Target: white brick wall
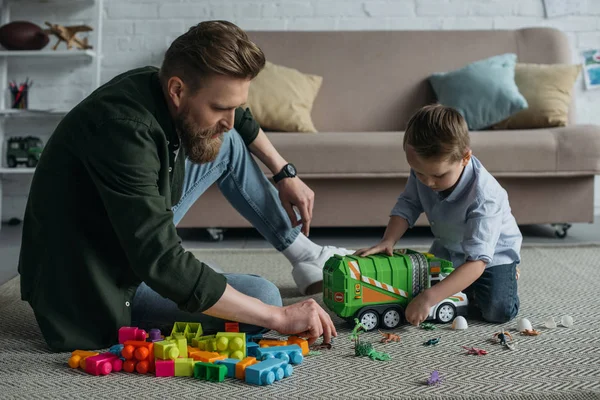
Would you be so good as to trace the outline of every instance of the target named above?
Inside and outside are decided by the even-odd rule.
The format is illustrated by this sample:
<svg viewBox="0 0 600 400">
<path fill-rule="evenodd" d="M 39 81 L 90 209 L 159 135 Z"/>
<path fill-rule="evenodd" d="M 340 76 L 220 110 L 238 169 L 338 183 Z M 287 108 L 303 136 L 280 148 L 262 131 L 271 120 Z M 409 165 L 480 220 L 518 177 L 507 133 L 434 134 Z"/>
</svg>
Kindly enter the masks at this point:
<svg viewBox="0 0 600 400">
<path fill-rule="evenodd" d="M 530 26 L 547 26 L 559 28 L 567 33 L 573 48 L 573 62 L 579 62 L 578 55 L 581 50 L 600 47 L 600 0 L 581 0 L 580 14 L 548 19 L 544 17 L 543 0 L 264 0 L 105 0 L 104 19 L 102 77 L 103 82 L 125 69 L 151 64 L 158 65 L 167 46 L 176 36 L 201 20 L 210 19 L 227 19 L 247 30 L 408 30 L 435 29 L 512 29 Z M 34 67 L 40 85 L 35 89 L 38 97 L 32 96 L 32 104 L 41 105 L 50 102 L 66 105 L 70 102 L 75 103 L 83 96 L 86 68 L 68 68 L 69 74 L 54 76 L 42 66 Z M 68 5 L 26 3 L 14 8 L 13 18 L 27 19 L 42 25 L 45 20 L 67 23 L 90 23 L 84 5 Z M 578 122 L 600 124 L 600 91 L 584 91 L 581 78 L 575 87 L 578 109 Z M 5 187 L 5 217 L 20 216 L 24 207 L 23 194 L 27 191 L 18 188 L 18 181 Z M 600 211 L 600 185 L 597 185 L 597 203 Z M 11 197 L 8 190 L 14 190 L 20 197 Z"/>
</svg>

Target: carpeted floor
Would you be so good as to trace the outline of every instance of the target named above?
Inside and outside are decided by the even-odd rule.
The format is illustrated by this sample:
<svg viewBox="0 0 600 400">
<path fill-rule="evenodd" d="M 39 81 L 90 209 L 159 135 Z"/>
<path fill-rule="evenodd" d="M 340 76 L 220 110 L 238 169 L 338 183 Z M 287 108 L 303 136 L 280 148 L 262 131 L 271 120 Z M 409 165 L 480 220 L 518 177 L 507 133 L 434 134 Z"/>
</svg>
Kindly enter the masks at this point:
<svg viewBox="0 0 600 400">
<path fill-rule="evenodd" d="M 378 332 L 363 334 L 360 339 L 374 343 L 376 350 L 389 353 L 393 359 L 385 362 L 355 357 L 349 337 L 350 327 L 335 318 L 340 336 L 335 339 L 333 349 L 305 359 L 304 363 L 296 367 L 292 376 L 267 387 L 255 387 L 230 378 L 223 383 L 211 383 L 188 378 L 159 378 L 117 372 L 100 378 L 67 367 L 68 353 L 56 354 L 47 352 L 29 308 L 19 300 L 18 278 L 0 287 L 0 398 L 123 398 L 127 397 L 146 398 L 334 398 L 507 399 L 600 399 L 600 300 L 597 279 L 600 254 L 600 246 L 565 247 L 523 248 L 520 283 L 521 311 L 518 317 L 527 317 L 542 334 L 536 337 L 524 337 L 511 330 L 517 341 L 517 349 L 512 352 L 490 342 L 492 335 L 502 327 L 470 320 L 467 331 L 452 331 L 445 325 L 434 331 L 425 331 L 406 325 L 396 331 L 403 337 L 400 343 L 380 344 Z M 260 274 L 274 281 L 280 288 L 286 304 L 300 299 L 291 279 L 289 264 L 283 257 L 271 250 L 203 250 L 193 252 L 201 259 L 214 262 L 228 272 L 244 272 Z M 554 316 L 556 320 L 567 314 L 575 319 L 575 327 L 546 330 L 541 324 L 547 317 Z M 424 383 L 432 370 L 438 370 L 445 379 L 439 387 L 429 387 Z M 490 354 L 483 356 L 466 355 L 460 345 L 476 346 L 488 350 Z M 423 346 L 424 341 L 437 336 L 442 338 L 438 346 Z M 516 320 L 503 327 L 512 330 L 516 327 Z"/>
</svg>

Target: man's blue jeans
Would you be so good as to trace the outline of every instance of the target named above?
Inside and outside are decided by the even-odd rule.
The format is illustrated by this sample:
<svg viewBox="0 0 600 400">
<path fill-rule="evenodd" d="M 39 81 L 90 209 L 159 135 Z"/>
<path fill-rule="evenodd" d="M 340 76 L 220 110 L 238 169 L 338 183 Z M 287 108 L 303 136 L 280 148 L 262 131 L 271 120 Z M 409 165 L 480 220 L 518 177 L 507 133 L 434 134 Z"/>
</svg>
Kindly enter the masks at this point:
<svg viewBox="0 0 600 400">
<path fill-rule="evenodd" d="M 224 135 L 221 149 L 216 159 L 212 162 L 201 164 L 194 164 L 186 159 L 185 178 L 182 196 L 178 204 L 173 207 L 175 226 L 181 221 L 186 213 L 196 201 L 213 183 L 217 182 L 222 193 L 237 211 L 243 216 L 279 251 L 286 249 L 295 240 L 299 233 L 299 228 L 292 228 L 290 220 L 281 204 L 276 190 L 259 168 L 239 134 L 233 129 Z M 224 331 L 224 321 L 198 313 L 190 313 L 180 310 L 174 302 L 161 296 L 142 282 L 135 295 L 132 303 L 132 325 L 147 328 L 170 328 L 175 321 L 202 323 L 204 332 Z M 274 284 L 258 276 L 242 274 L 225 274 L 229 284 L 238 291 L 272 305 L 281 306 L 282 302 L 279 290 Z M 258 327 L 240 324 L 241 331 L 249 332 L 261 331 Z"/>
</svg>

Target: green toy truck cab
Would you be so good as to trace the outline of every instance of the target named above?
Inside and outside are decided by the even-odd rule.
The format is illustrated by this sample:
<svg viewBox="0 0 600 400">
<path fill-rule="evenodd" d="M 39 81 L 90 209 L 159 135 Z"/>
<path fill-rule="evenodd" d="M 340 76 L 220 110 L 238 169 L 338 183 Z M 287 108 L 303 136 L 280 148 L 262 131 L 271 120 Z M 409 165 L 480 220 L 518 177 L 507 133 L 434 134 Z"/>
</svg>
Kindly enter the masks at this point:
<svg viewBox="0 0 600 400">
<path fill-rule="evenodd" d="M 453 271 L 452 263 L 429 254 L 417 252 L 409 249 L 395 251 L 393 256 L 378 254 L 365 257 L 335 255 L 326 262 L 323 271 L 323 299 L 326 306 L 340 317 L 350 321 L 356 318 L 370 330 L 380 327 L 390 329 L 397 327 L 404 319 L 404 311 L 409 302 L 422 291 L 441 281 Z M 463 315 L 467 313 L 468 300 L 464 293 L 460 292 L 431 307 L 428 319 L 433 319 L 443 323 L 451 322 L 457 315 Z"/>
<path fill-rule="evenodd" d="M 36 166 L 40 158 L 42 152 L 43 146 L 41 139 L 31 136 L 26 137 L 12 137 L 8 139 L 6 157 L 8 167 L 13 168 L 17 167 L 18 164 L 25 164 L 29 167 L 32 168 Z"/>
</svg>

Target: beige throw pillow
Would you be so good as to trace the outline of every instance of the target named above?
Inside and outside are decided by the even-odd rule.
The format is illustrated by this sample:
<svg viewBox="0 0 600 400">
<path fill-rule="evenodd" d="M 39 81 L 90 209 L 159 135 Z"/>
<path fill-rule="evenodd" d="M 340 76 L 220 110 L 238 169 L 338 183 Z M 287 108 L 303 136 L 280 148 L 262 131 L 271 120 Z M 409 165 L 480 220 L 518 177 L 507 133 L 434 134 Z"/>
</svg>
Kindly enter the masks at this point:
<svg viewBox="0 0 600 400">
<path fill-rule="evenodd" d="M 257 122 L 265 129 L 290 132 L 317 132 L 311 117 L 311 113 L 314 101 L 322 84 L 322 77 L 303 73 L 295 69 L 274 64 L 267 61 L 264 68 L 250 84 L 247 104 Z"/>
<path fill-rule="evenodd" d="M 528 108 L 517 113 L 505 120 L 493 126 L 494 129 L 531 129 L 548 127 L 565 126 L 568 121 L 568 114 L 573 86 L 581 70 L 581 65 L 557 64 L 516 64 L 515 71 L 515 82 L 520 92 L 528 102 Z"/>
</svg>

